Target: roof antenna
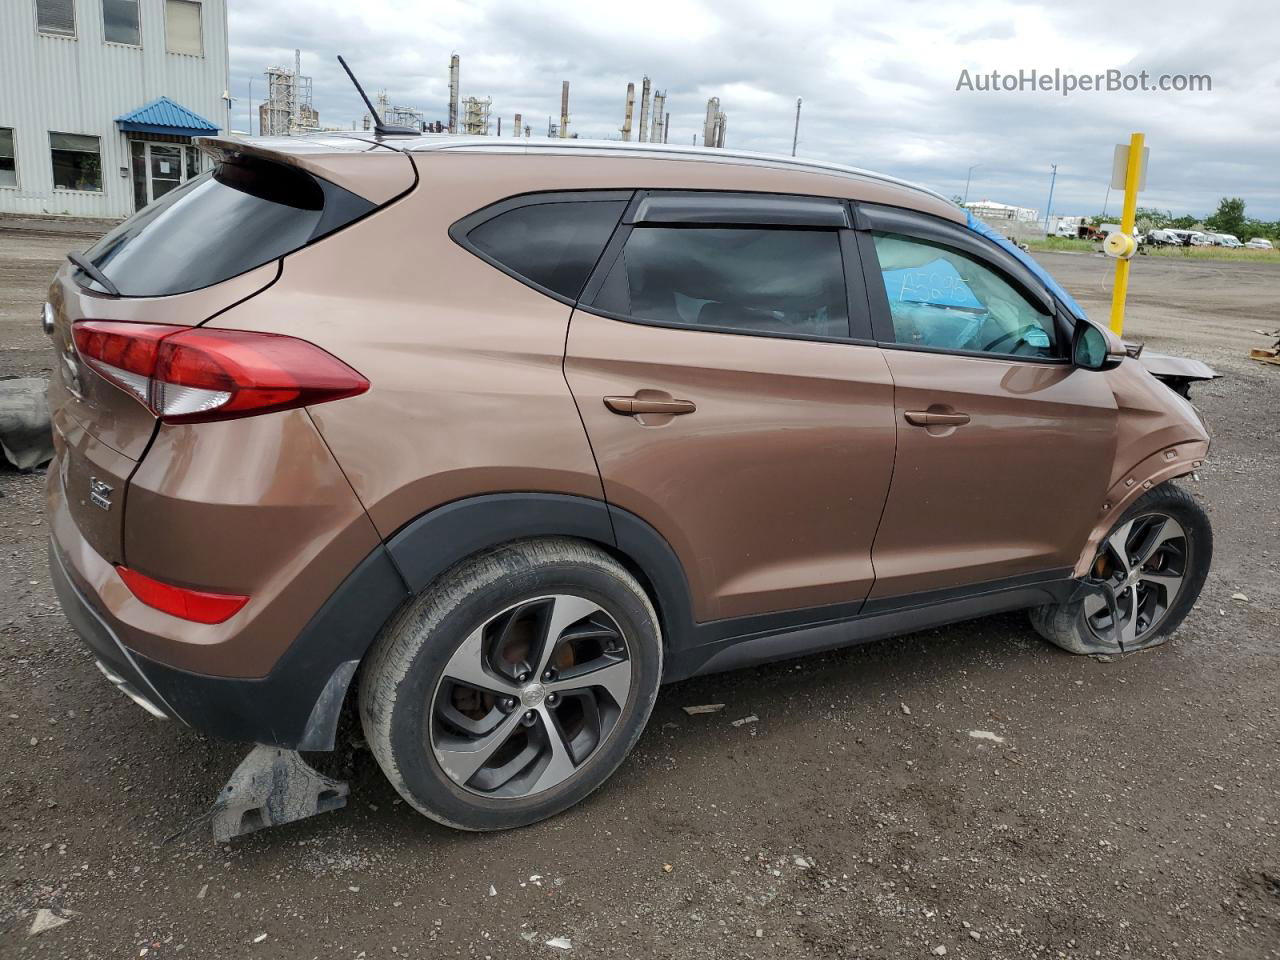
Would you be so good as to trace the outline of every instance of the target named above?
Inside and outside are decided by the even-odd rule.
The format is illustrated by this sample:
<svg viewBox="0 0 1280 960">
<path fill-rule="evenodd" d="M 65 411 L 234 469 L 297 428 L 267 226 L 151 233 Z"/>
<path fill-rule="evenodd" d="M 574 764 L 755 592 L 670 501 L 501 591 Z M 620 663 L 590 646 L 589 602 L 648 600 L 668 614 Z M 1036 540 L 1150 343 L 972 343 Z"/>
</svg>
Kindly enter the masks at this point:
<svg viewBox="0 0 1280 960">
<path fill-rule="evenodd" d="M 397 126 L 385 124 L 343 57 L 339 54 L 337 58 L 368 108 L 374 122 L 374 131 L 376 136 L 397 135 L 408 134 L 412 135 L 421 134 L 420 130 L 406 126 Z"/>
</svg>

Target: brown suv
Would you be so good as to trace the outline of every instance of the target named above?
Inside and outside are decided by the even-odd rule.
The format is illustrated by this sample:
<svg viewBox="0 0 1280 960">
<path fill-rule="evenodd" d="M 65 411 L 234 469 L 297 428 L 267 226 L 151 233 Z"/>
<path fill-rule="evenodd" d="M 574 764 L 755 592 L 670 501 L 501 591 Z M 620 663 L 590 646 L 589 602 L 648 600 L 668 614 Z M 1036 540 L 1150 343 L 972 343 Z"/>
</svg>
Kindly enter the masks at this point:
<svg viewBox="0 0 1280 960">
<path fill-rule="evenodd" d="M 1046 638 L 1075 653 L 1127 652 L 1161 642 L 1192 608 L 1211 562 L 1211 528 L 1198 503 L 1168 481 L 1198 467 L 1209 441 L 1194 409 L 1085 315 L 1036 263 L 938 195 L 887 176 L 793 160 L 654 145 L 348 134 L 283 140 L 202 140 L 216 167 L 129 219 L 56 276 L 45 317 L 60 359 L 51 394 L 59 454 L 48 475 L 53 576 L 66 611 L 109 678 L 147 709 L 216 735 L 298 750 L 331 750 L 343 703 L 357 698 L 366 738 L 395 788 L 422 813 L 459 828 L 490 829 L 529 823 L 567 808 L 604 782 L 639 737 L 661 683 L 1023 607 Z"/>
</svg>

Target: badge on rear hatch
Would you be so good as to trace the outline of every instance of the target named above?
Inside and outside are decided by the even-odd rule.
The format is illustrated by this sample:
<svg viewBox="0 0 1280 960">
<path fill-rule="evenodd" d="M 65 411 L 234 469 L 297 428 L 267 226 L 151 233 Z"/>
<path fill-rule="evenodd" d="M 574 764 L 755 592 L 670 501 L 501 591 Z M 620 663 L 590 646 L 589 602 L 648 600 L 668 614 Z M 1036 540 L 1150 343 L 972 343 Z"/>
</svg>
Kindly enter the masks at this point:
<svg viewBox="0 0 1280 960">
<path fill-rule="evenodd" d="M 90 491 L 89 496 L 91 503 L 105 511 L 109 511 L 112 504 L 110 497 L 113 491 L 112 487 L 104 482 L 99 480 L 95 477 L 91 476 L 89 480 Z"/>
</svg>

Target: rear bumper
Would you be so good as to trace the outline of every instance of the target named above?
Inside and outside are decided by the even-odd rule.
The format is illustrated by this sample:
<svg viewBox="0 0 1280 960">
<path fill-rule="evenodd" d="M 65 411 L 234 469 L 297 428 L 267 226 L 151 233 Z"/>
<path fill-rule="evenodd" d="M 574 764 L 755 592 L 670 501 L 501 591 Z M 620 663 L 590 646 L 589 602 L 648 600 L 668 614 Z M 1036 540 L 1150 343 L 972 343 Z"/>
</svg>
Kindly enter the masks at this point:
<svg viewBox="0 0 1280 960">
<path fill-rule="evenodd" d="M 52 542 L 49 547 L 51 580 L 64 612 L 73 627 L 97 659 L 97 665 L 110 682 L 154 716 L 172 719 L 175 715 L 138 667 L 134 659 L 102 616 L 91 606 L 73 583 L 60 554 Z"/>
<path fill-rule="evenodd" d="M 256 742 L 289 749 L 325 751 L 333 749 L 338 717 L 349 685 L 360 659 L 385 619 L 386 610 L 393 609 L 407 596 L 401 580 L 384 549 L 373 552 L 328 600 L 268 676 L 253 679 L 201 675 L 155 662 L 127 648 L 120 640 L 108 615 L 97 607 L 69 569 L 55 542 L 50 545 L 51 577 L 66 616 L 96 658 L 105 677 L 151 714 L 175 719 L 206 734 L 223 739 Z"/>
</svg>

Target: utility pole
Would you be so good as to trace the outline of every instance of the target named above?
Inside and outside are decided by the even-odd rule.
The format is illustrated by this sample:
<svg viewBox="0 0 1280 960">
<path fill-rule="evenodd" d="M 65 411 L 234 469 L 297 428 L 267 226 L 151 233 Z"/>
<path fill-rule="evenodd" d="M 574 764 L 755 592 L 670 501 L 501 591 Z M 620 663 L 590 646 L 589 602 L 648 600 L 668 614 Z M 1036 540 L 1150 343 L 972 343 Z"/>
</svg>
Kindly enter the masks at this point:
<svg viewBox="0 0 1280 960">
<path fill-rule="evenodd" d="M 977 169 L 979 165 L 976 164 L 969 167 L 966 177 L 966 184 L 962 204 L 967 204 L 971 177 L 973 170 Z"/>
<path fill-rule="evenodd" d="M 1051 214 L 1053 194 L 1056 181 L 1056 176 L 1057 164 L 1051 164 L 1051 182 L 1048 199 L 1046 207 L 1046 213 L 1044 223 L 1045 230 L 1047 231 L 1049 221 Z"/>
<path fill-rule="evenodd" d="M 248 105 L 248 133 L 251 138 L 253 135 L 253 99 L 252 95 L 253 79 L 251 76 L 249 80 Z"/>
<path fill-rule="evenodd" d="M 798 138 L 798 132 L 800 119 L 802 99 L 797 97 L 795 124 L 793 138 L 792 156 L 795 157 L 797 152 Z"/>
</svg>

